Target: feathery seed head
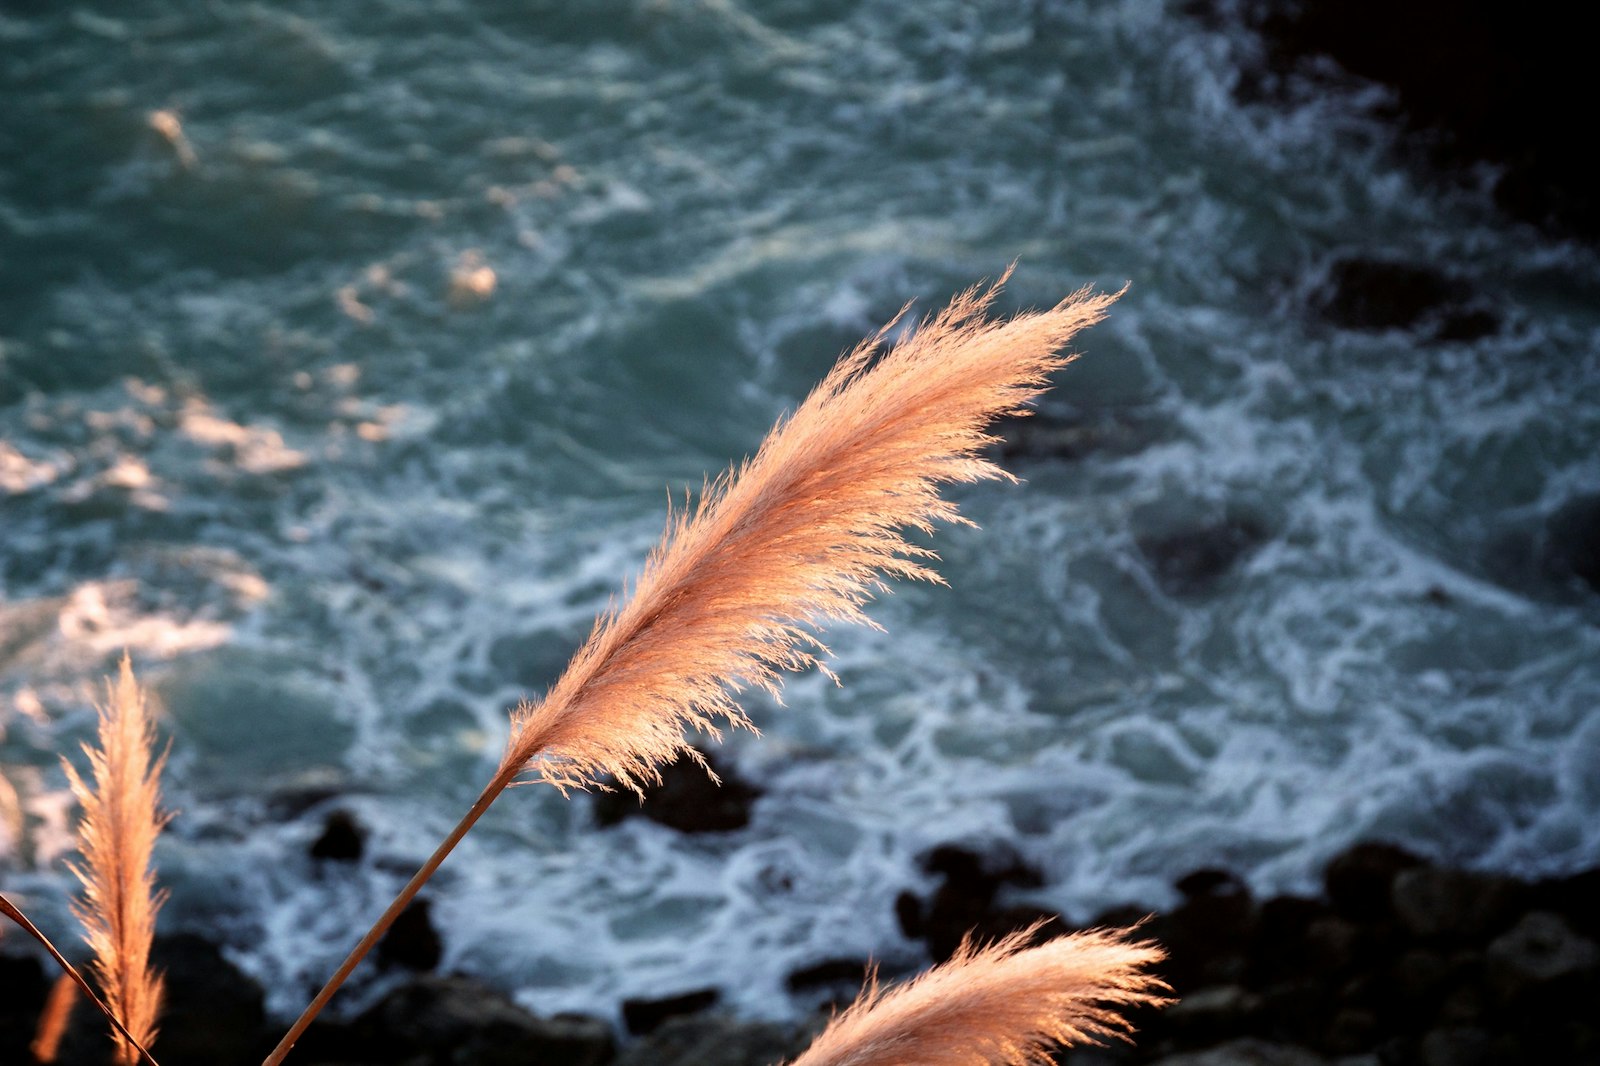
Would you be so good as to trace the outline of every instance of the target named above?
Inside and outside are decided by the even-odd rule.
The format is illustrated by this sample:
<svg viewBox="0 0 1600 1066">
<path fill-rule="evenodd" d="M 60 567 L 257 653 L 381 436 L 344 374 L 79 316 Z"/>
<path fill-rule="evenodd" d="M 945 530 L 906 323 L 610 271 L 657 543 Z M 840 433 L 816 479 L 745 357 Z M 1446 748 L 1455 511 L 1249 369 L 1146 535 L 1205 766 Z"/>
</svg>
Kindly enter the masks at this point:
<svg viewBox="0 0 1600 1066">
<path fill-rule="evenodd" d="M 144 696 L 125 653 L 116 684 L 107 683 L 107 703 L 99 708 L 98 747 L 83 746 L 92 770 L 87 782 L 63 760 L 69 783 L 83 810 L 78 831 L 81 862 L 71 868 L 83 887 L 82 898 L 73 904 L 94 957 L 93 967 L 106 1002 L 134 1038 L 147 1047 L 154 1038 L 163 992 L 163 979 L 149 964 L 156 916 L 165 895 L 156 891 L 151 858 L 156 839 L 169 817 L 160 810 L 159 778 L 165 759 L 153 755 L 154 731 Z M 120 1036 L 115 1036 L 119 1066 L 130 1066 L 139 1060 L 138 1052 Z"/>
<path fill-rule="evenodd" d="M 1156 944 L 1130 939 L 1131 931 L 1091 930 L 1028 947 L 1037 925 L 981 949 L 966 941 L 950 960 L 887 992 L 870 982 L 856 1003 L 836 1017 L 793 1066 L 1048 1066 L 1050 1047 L 1126 1036 L 1130 1029 L 1121 1012 L 1136 1006 L 1164 1006 L 1166 986 L 1145 969 L 1165 957 Z"/>
<path fill-rule="evenodd" d="M 886 347 L 888 326 L 847 354 L 793 414 L 779 421 L 754 456 L 714 481 L 694 507 L 669 516 L 665 538 L 651 554 L 626 603 L 605 613 L 543 701 L 517 708 L 499 775 L 532 772 L 561 788 L 595 786 L 607 775 L 635 790 L 688 748 L 683 732 L 690 727 L 718 736 L 718 724 L 753 728 L 733 696 L 748 686 L 776 693 L 782 672 L 818 666 L 826 651 L 813 630 L 824 621 L 869 622 L 862 606 L 892 578 L 940 581 L 928 564 L 934 553 L 907 541 L 905 532 L 965 521 L 939 491 L 945 484 L 1011 477 L 983 455 L 994 420 L 1021 412 L 1070 358 L 1058 352 L 1074 333 L 1100 320 L 1116 296 L 1080 291 L 1053 308 L 993 321 L 986 314 L 1010 271 L 991 287 L 969 289 L 907 336 Z"/>
</svg>

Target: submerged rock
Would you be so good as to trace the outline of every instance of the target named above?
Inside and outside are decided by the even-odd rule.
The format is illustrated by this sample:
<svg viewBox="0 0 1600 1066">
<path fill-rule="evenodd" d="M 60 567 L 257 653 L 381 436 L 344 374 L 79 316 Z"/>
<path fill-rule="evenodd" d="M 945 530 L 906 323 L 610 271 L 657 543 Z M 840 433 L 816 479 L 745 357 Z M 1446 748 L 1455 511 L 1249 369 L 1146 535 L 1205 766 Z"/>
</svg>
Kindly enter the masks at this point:
<svg viewBox="0 0 1600 1066">
<path fill-rule="evenodd" d="M 1547 572 L 1557 580 L 1586 586 L 1589 591 L 1600 593 L 1600 493 L 1572 498 L 1554 513 L 1547 524 L 1542 545 L 1542 561 Z"/>
<path fill-rule="evenodd" d="M 1185 596 L 1203 594 L 1268 539 L 1268 531 L 1258 522 L 1246 515 L 1170 532 L 1140 536 L 1136 541 L 1139 550 L 1150 564 L 1157 582 L 1170 596 Z"/>
</svg>

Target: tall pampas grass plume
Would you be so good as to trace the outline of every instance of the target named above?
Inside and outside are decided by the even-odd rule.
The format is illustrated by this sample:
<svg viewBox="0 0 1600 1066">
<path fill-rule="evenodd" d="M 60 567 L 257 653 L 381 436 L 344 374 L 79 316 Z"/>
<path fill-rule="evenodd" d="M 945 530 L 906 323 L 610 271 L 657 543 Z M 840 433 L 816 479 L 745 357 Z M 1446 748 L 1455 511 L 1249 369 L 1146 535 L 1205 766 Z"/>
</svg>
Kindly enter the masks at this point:
<svg viewBox="0 0 1600 1066">
<path fill-rule="evenodd" d="M 165 894 L 156 890 L 152 860 L 153 846 L 169 816 L 161 810 L 160 777 L 165 757 L 153 754 L 154 732 L 145 697 L 125 653 L 116 683 L 107 682 L 107 702 L 99 708 L 97 746 L 83 746 L 91 765 L 88 782 L 63 760 L 68 780 L 82 810 L 78 831 L 80 860 L 71 867 L 82 886 L 82 896 L 73 904 L 93 956 L 92 969 L 107 1007 L 138 1044 L 147 1047 L 156 1036 L 164 983 L 149 961 L 155 922 Z M 143 1058 L 139 1048 L 114 1031 L 117 1066 L 132 1066 Z"/>
<path fill-rule="evenodd" d="M 735 696 L 749 686 L 776 693 L 781 672 L 817 666 L 825 651 L 813 628 L 829 620 L 871 624 L 861 609 L 888 577 L 941 581 L 928 565 L 933 553 L 906 540 L 906 531 L 965 521 L 939 490 L 950 483 L 1013 478 L 983 455 L 995 419 L 1022 413 L 1069 357 L 1058 352 L 1073 334 L 1097 321 L 1115 296 L 1080 291 L 1048 311 L 1027 312 L 997 323 L 986 315 L 1009 272 L 993 286 L 968 290 L 885 351 L 887 327 L 847 354 L 795 412 L 773 428 L 754 457 L 709 485 L 696 506 L 674 516 L 625 604 L 599 618 L 589 638 L 542 701 L 516 710 L 500 773 L 530 772 L 560 787 L 599 785 L 608 774 L 631 789 L 658 778 L 659 767 L 688 752 L 686 728 L 715 733 L 720 725 L 751 727 Z"/>
<path fill-rule="evenodd" d="M 1053 1047 L 1126 1036 L 1130 1030 L 1123 1013 L 1133 1007 L 1164 1005 L 1166 986 L 1147 971 L 1165 955 L 1154 943 L 1134 940 L 1127 931 L 1090 930 L 1028 947 L 1036 926 L 982 948 L 965 941 L 951 959 L 901 986 L 884 991 L 872 980 L 856 1003 L 835 1018 L 793 1066 L 1049 1066 Z"/>
<path fill-rule="evenodd" d="M 606 612 L 544 699 L 517 707 L 497 772 L 473 806 L 343 962 L 263 1065 L 276 1066 L 354 968 L 497 797 L 519 778 L 541 779 L 563 789 L 605 787 L 609 778 L 636 791 L 689 748 L 684 731 L 752 726 L 735 697 L 750 687 L 776 692 L 783 672 L 821 666 L 826 653 L 816 629 L 831 620 L 870 623 L 862 608 L 892 577 L 940 581 L 929 565 L 934 553 L 907 540 L 909 531 L 965 521 L 939 491 L 948 484 L 1013 478 L 984 456 L 995 420 L 1022 413 L 1070 357 L 1060 351 L 1076 332 L 1099 321 L 1118 294 L 1076 293 L 1052 308 L 993 321 L 988 314 L 1010 271 L 996 283 L 969 289 L 891 345 L 886 339 L 900 316 L 846 355 L 792 415 L 778 422 L 752 458 L 707 485 L 697 504 L 669 515 L 666 532 L 621 606 Z"/>
</svg>

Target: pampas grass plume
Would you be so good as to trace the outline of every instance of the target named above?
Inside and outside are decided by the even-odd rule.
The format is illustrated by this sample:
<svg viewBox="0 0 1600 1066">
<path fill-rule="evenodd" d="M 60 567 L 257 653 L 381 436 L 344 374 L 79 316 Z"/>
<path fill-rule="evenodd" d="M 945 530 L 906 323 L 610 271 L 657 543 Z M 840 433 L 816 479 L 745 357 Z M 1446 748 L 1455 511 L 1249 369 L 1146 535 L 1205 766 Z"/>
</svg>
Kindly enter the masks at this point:
<svg viewBox="0 0 1600 1066">
<path fill-rule="evenodd" d="M 501 766 L 501 775 L 532 772 L 561 787 L 590 787 L 610 776 L 631 789 L 658 778 L 659 767 L 688 752 L 687 727 L 717 735 L 719 725 L 751 726 L 734 695 L 750 686 L 776 693 L 781 671 L 815 667 L 826 653 L 813 628 L 826 620 L 868 622 L 861 608 L 891 577 L 939 581 L 927 564 L 933 553 L 906 540 L 906 532 L 964 520 L 939 491 L 949 483 L 1011 478 L 983 455 L 995 419 L 1021 413 L 1069 357 L 1058 352 L 1073 334 L 1099 320 L 1116 296 L 1079 291 L 1053 308 L 994 322 L 986 314 L 1010 272 L 992 287 L 970 289 L 885 351 L 888 326 L 846 355 L 794 413 L 774 427 L 754 457 L 705 488 L 698 504 L 673 516 L 624 606 L 606 613 L 542 702 L 518 707 Z"/>
<path fill-rule="evenodd" d="M 116 683 L 107 683 L 107 703 L 99 708 L 98 747 L 84 746 L 91 770 L 89 782 L 64 763 L 69 783 L 83 810 L 78 831 L 80 862 L 72 867 L 84 891 L 73 907 L 84 927 L 84 938 L 94 954 L 93 968 L 107 1005 L 138 1043 L 148 1046 L 156 1035 L 164 982 L 149 962 L 155 922 L 164 894 L 156 892 L 151 860 L 154 843 L 168 816 L 160 810 L 159 776 L 165 759 L 153 755 L 154 732 L 144 696 L 125 653 Z M 118 1066 L 133 1066 L 141 1056 L 122 1036 L 113 1033 Z"/>
<path fill-rule="evenodd" d="M 1091 930 L 1028 947 L 1036 927 L 1016 933 L 982 949 L 965 942 L 950 960 L 898 987 L 882 992 L 872 980 L 857 1002 L 837 1017 L 791 1066 L 1048 1066 L 1053 1045 L 1099 1042 L 1106 1037 L 1126 1037 L 1130 1029 L 1121 1012 L 1133 1007 L 1164 1005 L 1166 986 L 1145 970 L 1165 956 L 1154 943 L 1133 940 L 1127 931 Z"/>
</svg>

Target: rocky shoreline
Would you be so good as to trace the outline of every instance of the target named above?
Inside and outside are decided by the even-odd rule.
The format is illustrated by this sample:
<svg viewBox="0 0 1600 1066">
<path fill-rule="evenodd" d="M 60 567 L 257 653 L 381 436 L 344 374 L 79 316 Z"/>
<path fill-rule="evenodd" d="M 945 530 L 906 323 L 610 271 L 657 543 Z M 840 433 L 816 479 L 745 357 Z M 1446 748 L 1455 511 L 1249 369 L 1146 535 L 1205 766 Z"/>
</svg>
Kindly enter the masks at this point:
<svg viewBox="0 0 1600 1066">
<path fill-rule="evenodd" d="M 1137 1044 L 1064 1050 L 1058 1061 L 1073 1066 L 1152 1063 L 1167 1066 L 1481 1066 L 1521 1063 L 1600 1064 L 1600 910 L 1600 868 L 1538 882 L 1439 867 L 1388 843 L 1363 843 L 1329 863 L 1320 896 L 1255 898 L 1238 878 L 1223 870 L 1197 870 L 1176 883 L 1183 902 L 1154 916 L 1134 905 L 1101 915 L 1088 925 L 1138 922 L 1172 954 L 1161 970 L 1180 1000 L 1174 1007 L 1136 1017 Z M 827 1009 L 798 1025 L 742 1020 L 717 1011 L 715 990 L 623 1005 L 627 1034 L 597 1018 L 569 1015 L 540 1018 L 470 976 L 415 972 L 374 1006 L 353 1019 L 316 1024 L 295 1055 L 304 1066 L 493 1066 L 536 1062 L 549 1066 L 765 1066 L 795 1055 L 823 1023 Z M 264 1015 L 262 990 L 201 936 L 161 937 L 156 954 L 168 973 L 170 1005 L 157 1049 L 164 1066 L 259 1062 L 282 1028 Z M 1046 937 L 1073 928 L 1059 916 L 1003 902 L 1012 892 L 1038 886 L 1037 875 L 1004 848 L 985 851 L 951 845 L 929 852 L 925 867 L 941 881 L 925 898 L 905 892 L 893 903 L 907 937 L 922 942 L 931 961 L 947 956 L 967 928 L 986 938 L 1044 919 Z M 0 1063 L 30 1063 L 28 1047 L 53 974 L 13 936 L 0 954 Z M 866 959 L 824 959 L 790 977 L 798 999 L 848 1000 L 860 983 Z M 106 1044 L 89 1012 L 80 1007 L 57 1061 L 68 1066 L 104 1063 Z"/>
<path fill-rule="evenodd" d="M 1418 0 L 1395 5 L 1375 0 L 1186 0 L 1184 10 L 1205 25 L 1239 24 L 1257 33 L 1263 49 L 1255 62 L 1244 63 L 1235 92 L 1244 101 L 1291 102 L 1299 93 L 1337 91 L 1354 83 L 1382 85 L 1387 99 L 1374 107 L 1382 118 L 1397 120 L 1405 132 L 1403 151 L 1434 175 L 1464 186 L 1486 185 L 1496 207 L 1509 217 L 1532 224 L 1554 236 L 1592 241 L 1600 236 L 1600 165 L 1572 133 L 1563 102 L 1586 98 L 1586 38 L 1578 31 L 1582 8 L 1548 6 L 1533 15 L 1504 4 Z"/>
</svg>

